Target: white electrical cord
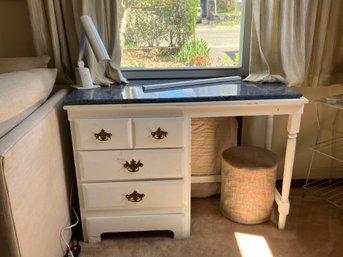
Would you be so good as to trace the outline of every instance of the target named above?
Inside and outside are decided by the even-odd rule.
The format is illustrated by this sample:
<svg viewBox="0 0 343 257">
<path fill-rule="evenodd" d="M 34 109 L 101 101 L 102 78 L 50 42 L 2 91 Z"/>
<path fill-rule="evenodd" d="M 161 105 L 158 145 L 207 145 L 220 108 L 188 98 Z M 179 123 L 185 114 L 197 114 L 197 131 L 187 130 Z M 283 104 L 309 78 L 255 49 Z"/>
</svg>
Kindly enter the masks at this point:
<svg viewBox="0 0 343 257">
<path fill-rule="evenodd" d="M 63 241 L 64 242 L 68 249 L 68 256 L 70 257 L 74 257 L 74 256 L 70 248 L 70 247 L 69 243 L 65 240 L 64 235 L 64 231 L 70 229 L 71 229 L 76 226 L 79 222 L 79 218 L 76 211 L 74 207 L 71 207 L 72 203 L 72 196 L 73 188 L 75 181 L 75 177 L 74 177 L 71 185 L 70 192 L 69 205 L 72 209 L 77 220 L 76 221 L 74 224 L 67 226 L 61 229 L 60 234 L 60 236 Z"/>
<path fill-rule="evenodd" d="M 63 241 L 68 248 L 68 256 L 72 257 L 74 256 L 70 248 L 70 247 L 69 243 L 65 240 L 64 235 L 63 236 L 64 231 L 72 228 L 76 226 L 79 222 L 79 218 L 74 208 L 72 208 L 73 211 L 77 219 L 77 221 L 73 224 L 69 226 L 64 227 L 64 228 L 61 230 L 60 235 Z"/>
</svg>

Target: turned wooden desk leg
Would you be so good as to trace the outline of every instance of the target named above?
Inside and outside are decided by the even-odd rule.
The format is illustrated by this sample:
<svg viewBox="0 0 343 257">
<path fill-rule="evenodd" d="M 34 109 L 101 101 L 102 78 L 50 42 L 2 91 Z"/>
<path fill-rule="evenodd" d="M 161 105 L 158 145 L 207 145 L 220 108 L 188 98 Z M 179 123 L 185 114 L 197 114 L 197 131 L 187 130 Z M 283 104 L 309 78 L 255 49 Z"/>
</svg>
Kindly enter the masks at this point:
<svg viewBox="0 0 343 257">
<path fill-rule="evenodd" d="M 266 137 L 265 148 L 269 150 L 271 150 L 272 140 L 273 131 L 274 117 L 273 115 L 269 115 L 267 116 L 266 125 Z"/>
<path fill-rule="evenodd" d="M 285 229 L 286 217 L 288 215 L 290 207 L 289 198 L 289 194 L 291 185 L 291 181 L 293 169 L 294 160 L 296 145 L 296 141 L 297 135 L 299 131 L 301 118 L 301 114 L 296 114 L 294 115 L 289 115 L 288 120 L 288 126 L 287 128 L 288 132 L 288 136 L 286 149 L 284 169 L 282 187 L 281 199 L 276 200 L 278 203 L 279 221 L 278 225 L 279 229 Z"/>
</svg>

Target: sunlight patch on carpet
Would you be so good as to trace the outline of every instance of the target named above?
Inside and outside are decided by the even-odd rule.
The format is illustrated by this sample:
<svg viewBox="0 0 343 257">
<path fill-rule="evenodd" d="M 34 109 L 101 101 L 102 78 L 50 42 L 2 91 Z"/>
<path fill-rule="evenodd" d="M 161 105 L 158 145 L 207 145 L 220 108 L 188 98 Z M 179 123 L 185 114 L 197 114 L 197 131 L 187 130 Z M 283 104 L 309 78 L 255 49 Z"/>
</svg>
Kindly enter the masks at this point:
<svg viewBox="0 0 343 257">
<path fill-rule="evenodd" d="M 241 233 L 235 232 L 235 235 L 238 246 L 242 257 L 273 257 L 273 256 L 269 247 L 264 237 L 263 236 L 259 236 Z"/>
</svg>

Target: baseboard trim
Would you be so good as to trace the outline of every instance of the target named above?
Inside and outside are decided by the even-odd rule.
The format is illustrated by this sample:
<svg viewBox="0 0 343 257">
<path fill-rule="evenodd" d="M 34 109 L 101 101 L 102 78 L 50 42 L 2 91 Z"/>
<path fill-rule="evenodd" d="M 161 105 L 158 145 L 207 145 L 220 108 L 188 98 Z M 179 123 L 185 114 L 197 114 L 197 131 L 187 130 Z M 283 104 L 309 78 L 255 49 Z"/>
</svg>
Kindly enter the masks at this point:
<svg viewBox="0 0 343 257">
<path fill-rule="evenodd" d="M 221 181 L 221 176 L 219 175 L 205 175 L 203 176 L 192 176 L 191 179 L 192 184 L 205 183 L 220 183 Z M 292 179 L 291 182 L 291 187 L 303 187 L 306 183 L 306 179 Z M 282 186 L 282 179 L 278 179 L 276 182 L 276 186 L 277 188 L 281 188 Z M 314 179 L 307 181 L 310 182 L 315 181 L 315 179 Z"/>
<path fill-rule="evenodd" d="M 291 187 L 303 187 L 306 183 L 306 179 L 292 179 L 291 182 Z M 277 188 L 281 188 L 282 186 L 282 179 L 278 179 L 276 182 L 276 186 Z M 310 180 L 307 182 L 316 181 L 314 180 Z"/>
</svg>

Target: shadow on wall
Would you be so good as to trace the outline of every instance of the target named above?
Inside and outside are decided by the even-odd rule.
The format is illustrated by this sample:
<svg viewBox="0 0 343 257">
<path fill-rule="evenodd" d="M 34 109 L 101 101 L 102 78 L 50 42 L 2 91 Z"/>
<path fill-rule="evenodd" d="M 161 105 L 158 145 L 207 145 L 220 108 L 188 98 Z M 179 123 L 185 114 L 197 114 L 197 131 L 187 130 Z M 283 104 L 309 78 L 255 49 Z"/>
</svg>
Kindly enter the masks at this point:
<svg viewBox="0 0 343 257">
<path fill-rule="evenodd" d="M 306 179 L 312 153 L 309 147 L 313 146 L 316 140 L 317 132 L 316 128 L 317 126 L 315 106 L 313 101 L 320 98 L 339 94 L 343 94 L 343 85 L 336 85 L 338 84 L 327 87 L 323 87 L 311 88 L 312 87 L 296 88 L 311 102 L 306 105 L 302 117 L 300 131 L 297 138 L 296 154 L 293 172 L 293 179 Z M 276 116 L 274 119 L 274 123 L 272 149 L 280 158 L 277 178 L 281 180 L 284 166 L 284 157 L 287 137 L 287 133 L 286 129 L 287 125 L 287 116 Z M 245 145 L 252 145 L 264 147 L 265 137 L 261 135 L 261 131 L 265 131 L 265 117 L 244 117 L 243 123 L 242 144 Z M 328 167 L 327 162 L 315 162 L 313 169 L 321 169 L 323 173 L 328 171 L 322 167 Z M 328 122 L 332 120 L 335 113 L 331 110 L 325 110 L 325 118 Z M 341 122 L 337 124 L 343 124 L 342 120 Z"/>
<path fill-rule="evenodd" d="M 20 57 L 35 56 L 30 24 L 28 11 L 27 4 L 25 0 L 7 0 L 3 1 L 0 1 L 0 33 L 1 37 L 0 44 L 0 57 Z"/>
</svg>

